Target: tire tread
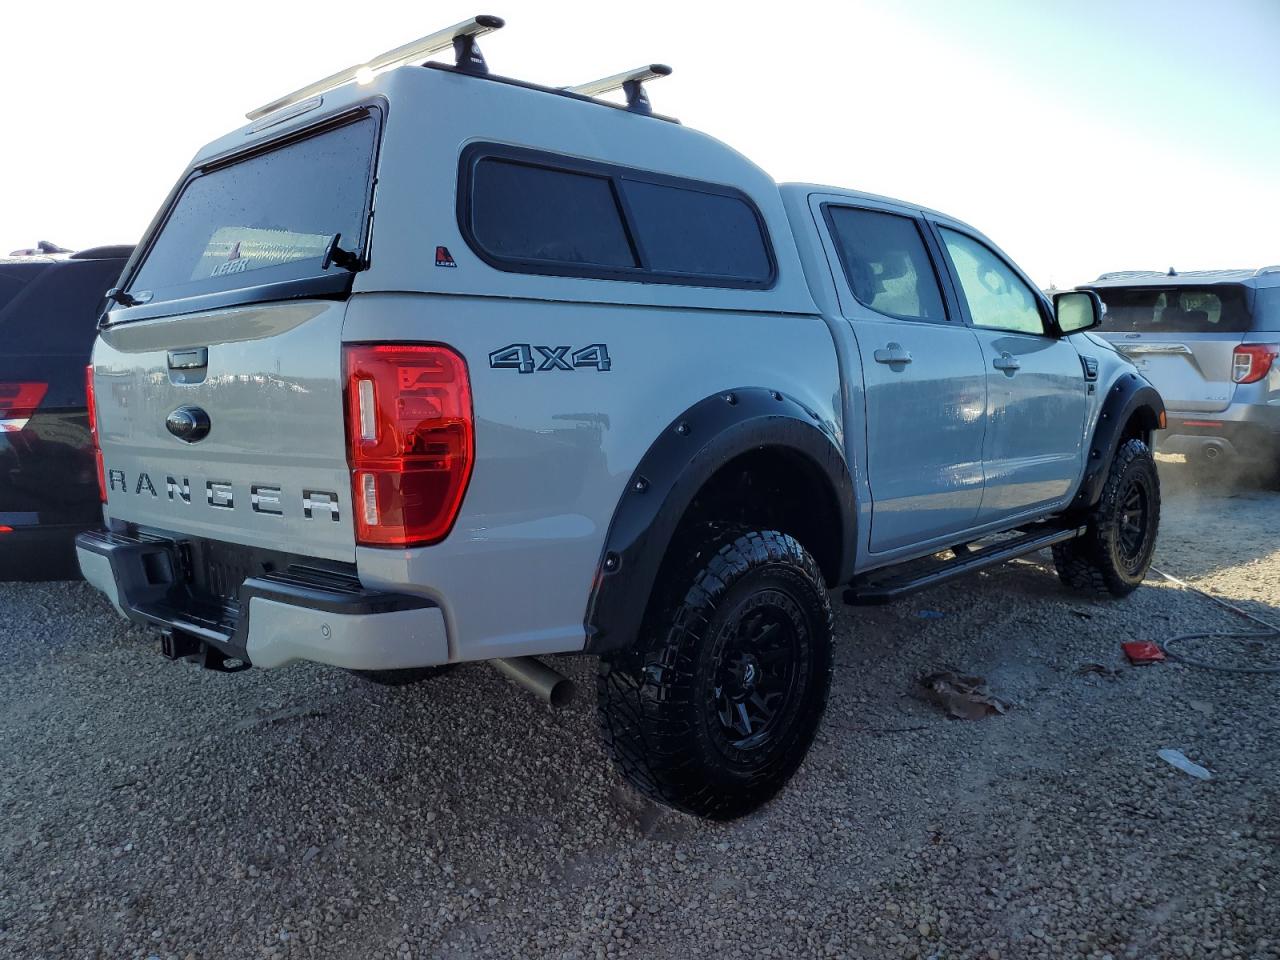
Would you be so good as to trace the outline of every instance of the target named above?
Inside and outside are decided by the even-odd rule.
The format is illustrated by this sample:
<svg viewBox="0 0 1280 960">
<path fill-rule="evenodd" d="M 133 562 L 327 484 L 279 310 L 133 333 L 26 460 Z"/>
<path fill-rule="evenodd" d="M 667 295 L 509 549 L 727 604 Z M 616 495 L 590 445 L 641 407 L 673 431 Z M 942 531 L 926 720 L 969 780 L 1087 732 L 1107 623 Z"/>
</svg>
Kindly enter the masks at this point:
<svg viewBox="0 0 1280 960">
<path fill-rule="evenodd" d="M 784 757 L 777 770 L 770 767 L 753 775 L 745 790 L 729 792 L 710 782 L 690 745 L 695 729 L 689 713 L 699 707 L 693 701 L 697 643 L 721 599 L 740 578 L 764 565 L 785 564 L 794 576 L 805 579 L 820 594 L 824 655 L 815 661 L 821 704 L 807 704 L 803 709 L 822 713 L 830 680 L 830 643 L 832 614 L 823 578 L 815 561 L 797 540 L 785 533 L 719 524 L 705 525 L 700 548 L 689 551 L 690 561 L 655 586 L 655 607 L 641 636 L 657 638 L 647 648 L 603 657 L 597 679 L 598 719 L 603 742 L 619 768 L 639 792 L 658 802 L 698 816 L 723 820 L 740 816 L 759 806 L 775 793 L 791 775 L 800 758 Z M 817 719 L 806 715 L 816 729 Z M 680 584 L 688 584 L 681 596 Z"/>
</svg>

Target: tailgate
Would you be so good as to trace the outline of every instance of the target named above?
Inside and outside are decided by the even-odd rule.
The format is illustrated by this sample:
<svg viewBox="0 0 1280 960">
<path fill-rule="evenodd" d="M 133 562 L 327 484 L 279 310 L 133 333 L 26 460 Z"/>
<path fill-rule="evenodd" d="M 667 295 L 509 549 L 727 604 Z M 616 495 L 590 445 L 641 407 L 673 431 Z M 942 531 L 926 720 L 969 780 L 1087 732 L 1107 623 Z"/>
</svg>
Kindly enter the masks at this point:
<svg viewBox="0 0 1280 960">
<path fill-rule="evenodd" d="M 1228 408 L 1236 386 L 1231 377 L 1233 351 L 1242 339 L 1243 334 L 1181 334 L 1175 339 L 1155 334 L 1130 334 L 1118 337 L 1114 335 L 1108 338 L 1118 350 L 1130 358 L 1160 393 L 1169 409 L 1193 412 L 1218 412 Z"/>
<path fill-rule="evenodd" d="M 297 300 L 230 308 L 175 318 L 133 321 L 105 329 L 93 355 L 100 442 L 108 481 L 107 516 L 144 527 L 340 561 L 355 561 L 342 395 L 341 329 L 346 303 L 329 300 Z M 193 443 L 180 439 L 166 426 L 171 414 L 183 408 L 204 412 L 209 433 Z"/>
</svg>

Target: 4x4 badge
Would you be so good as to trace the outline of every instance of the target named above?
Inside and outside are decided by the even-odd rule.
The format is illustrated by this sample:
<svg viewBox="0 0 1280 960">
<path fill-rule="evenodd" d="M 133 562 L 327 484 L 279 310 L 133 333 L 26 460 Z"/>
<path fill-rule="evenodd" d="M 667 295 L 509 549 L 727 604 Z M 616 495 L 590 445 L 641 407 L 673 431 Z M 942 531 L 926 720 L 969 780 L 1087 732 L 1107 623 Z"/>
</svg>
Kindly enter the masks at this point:
<svg viewBox="0 0 1280 960">
<path fill-rule="evenodd" d="M 515 369 L 524 374 L 551 370 L 572 371 L 576 368 L 590 367 L 604 373 L 611 369 L 611 360 L 607 345 L 600 343 L 592 344 L 572 352 L 570 346 L 547 346 L 518 343 L 509 345 L 489 353 L 489 365 L 495 369 Z"/>
<path fill-rule="evenodd" d="M 435 264 L 438 267 L 456 268 L 457 264 L 453 257 L 446 246 L 439 245 L 436 247 Z"/>
</svg>

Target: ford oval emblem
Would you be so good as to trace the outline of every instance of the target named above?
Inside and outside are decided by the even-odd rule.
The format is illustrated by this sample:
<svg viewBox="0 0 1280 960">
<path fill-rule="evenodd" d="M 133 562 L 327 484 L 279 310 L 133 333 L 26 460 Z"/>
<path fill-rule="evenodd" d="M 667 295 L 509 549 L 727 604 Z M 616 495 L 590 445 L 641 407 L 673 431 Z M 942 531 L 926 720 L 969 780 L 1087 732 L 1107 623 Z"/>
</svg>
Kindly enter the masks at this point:
<svg viewBox="0 0 1280 960">
<path fill-rule="evenodd" d="M 175 410 L 168 415 L 165 422 L 167 430 L 174 436 L 181 440 L 190 443 L 196 442 L 208 435 L 211 425 L 210 419 L 205 411 L 198 407 L 192 406 L 184 406 Z"/>
</svg>

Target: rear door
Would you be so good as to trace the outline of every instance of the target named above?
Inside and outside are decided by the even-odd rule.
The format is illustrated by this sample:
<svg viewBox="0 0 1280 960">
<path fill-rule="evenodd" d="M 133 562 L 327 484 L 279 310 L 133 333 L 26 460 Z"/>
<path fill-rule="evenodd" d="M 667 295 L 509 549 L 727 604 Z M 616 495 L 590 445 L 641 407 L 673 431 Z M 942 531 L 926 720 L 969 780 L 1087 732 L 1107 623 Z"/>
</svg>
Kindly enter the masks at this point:
<svg viewBox="0 0 1280 960">
<path fill-rule="evenodd" d="M 1170 411 L 1211 413 L 1223 411 L 1231 404 L 1236 385 L 1232 382 L 1232 360 L 1235 347 L 1241 343 L 1251 324 L 1246 288 L 1234 283 L 1203 286 L 1096 288 L 1107 308 L 1100 333 L 1132 360 L 1159 391 Z"/>
<path fill-rule="evenodd" d="M 127 294 L 141 303 L 113 312 L 94 352 L 96 395 L 111 518 L 170 533 L 187 534 L 334 560 L 354 561 L 354 540 L 344 423 L 341 330 L 355 262 L 343 267 L 326 255 L 335 235 L 352 258 L 363 258 L 368 229 L 379 118 L 362 110 L 196 172 L 184 185 L 127 284 Z M 188 415 L 209 425 L 206 435 L 182 440 L 166 423 Z"/>
<path fill-rule="evenodd" d="M 986 425 L 986 386 L 981 352 L 974 334 L 949 309 L 921 219 L 899 210 L 860 201 L 858 205 L 830 202 L 819 207 L 843 268 L 836 285 L 841 307 L 857 339 L 864 388 L 866 435 L 866 471 L 873 501 L 870 550 L 878 554 L 954 535 L 973 526 L 983 493 L 982 448 Z"/>
</svg>

